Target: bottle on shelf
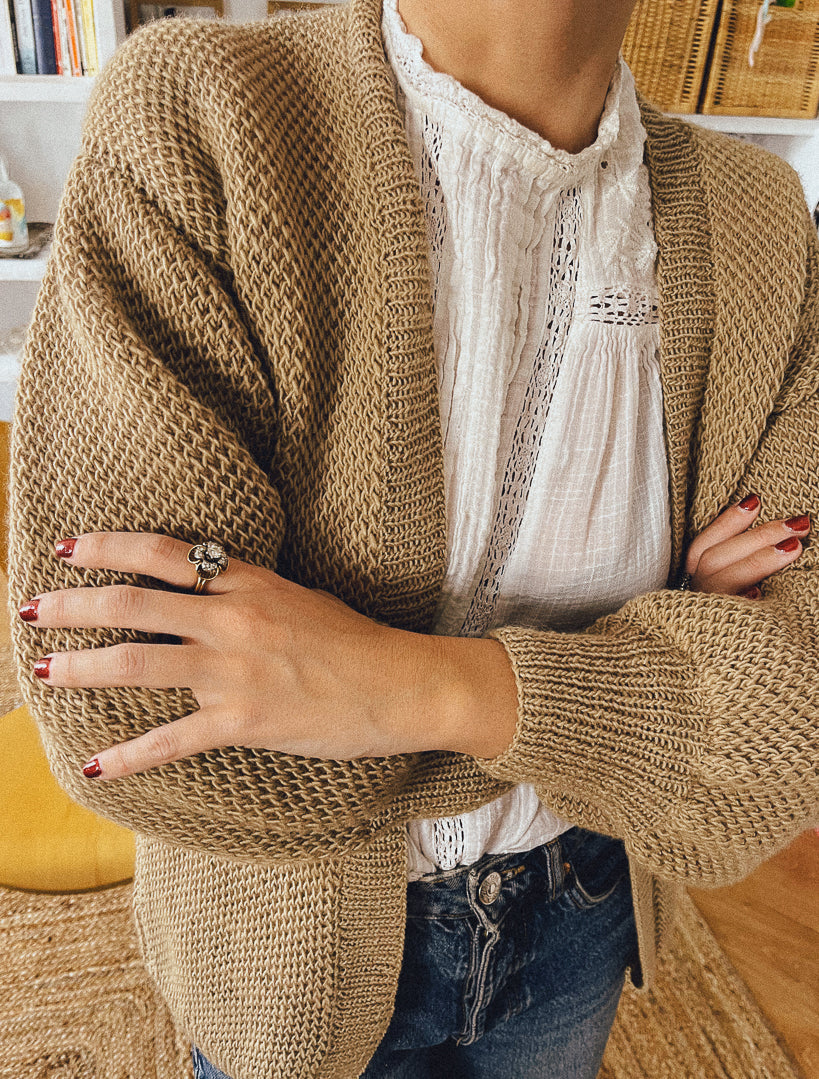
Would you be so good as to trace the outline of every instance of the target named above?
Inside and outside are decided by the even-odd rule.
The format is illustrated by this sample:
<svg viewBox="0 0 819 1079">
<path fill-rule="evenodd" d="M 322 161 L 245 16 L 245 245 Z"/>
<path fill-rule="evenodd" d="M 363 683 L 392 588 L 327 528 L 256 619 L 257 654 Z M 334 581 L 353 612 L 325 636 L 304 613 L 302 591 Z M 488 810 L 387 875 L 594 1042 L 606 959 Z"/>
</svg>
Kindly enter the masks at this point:
<svg viewBox="0 0 819 1079">
<path fill-rule="evenodd" d="M 18 185 L 9 179 L 6 160 L 0 156 L 0 256 L 18 255 L 28 248 L 29 240 L 23 193 Z"/>
</svg>

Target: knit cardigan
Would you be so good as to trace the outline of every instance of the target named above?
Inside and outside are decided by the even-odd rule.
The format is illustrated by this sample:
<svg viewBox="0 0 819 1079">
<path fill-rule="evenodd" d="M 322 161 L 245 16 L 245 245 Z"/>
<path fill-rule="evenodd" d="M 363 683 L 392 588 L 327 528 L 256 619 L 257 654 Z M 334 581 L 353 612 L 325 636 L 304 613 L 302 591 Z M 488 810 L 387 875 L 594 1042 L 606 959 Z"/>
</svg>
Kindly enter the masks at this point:
<svg viewBox="0 0 819 1079">
<path fill-rule="evenodd" d="M 52 554 L 55 539 L 93 530 L 160 531 L 192 543 L 212 536 L 234 556 L 332 593 L 375 619 L 422 631 L 430 626 L 446 563 L 443 473 L 423 208 L 381 40 L 380 0 L 354 0 L 330 11 L 241 26 L 170 20 L 134 34 L 98 79 L 57 221 L 54 245 L 26 346 L 13 426 L 9 598 L 20 679 L 55 775 L 76 800 L 138 832 L 134 908 L 145 960 L 180 1026 L 231 1079 L 352 1079 L 363 1070 L 389 1023 L 402 955 L 407 820 L 467 812 L 520 782 L 533 782 L 544 804 L 568 821 L 623 838 L 630 857 L 644 980 L 649 982 L 679 887 L 735 881 L 817 817 L 818 610 L 816 546 L 766 584 L 762 601 L 666 590 L 645 594 L 577 634 L 508 626 L 496 631 L 514 667 L 519 693 L 518 725 L 509 749 L 493 760 L 439 752 L 338 762 L 230 746 L 102 785 L 84 780 L 79 767 L 92 752 L 197 709 L 187 689 L 55 689 L 32 677 L 32 662 L 47 652 L 158 638 L 130 630 L 38 629 L 15 619 L 18 604 L 50 589 L 126 582 L 169 588 L 147 577 L 70 567 Z M 641 100 L 659 255 L 662 372 L 676 576 L 686 542 L 732 499 L 759 491 L 767 518 L 819 511 L 819 251 L 798 181 L 787 165 L 755 148 L 668 118 Z"/>
</svg>

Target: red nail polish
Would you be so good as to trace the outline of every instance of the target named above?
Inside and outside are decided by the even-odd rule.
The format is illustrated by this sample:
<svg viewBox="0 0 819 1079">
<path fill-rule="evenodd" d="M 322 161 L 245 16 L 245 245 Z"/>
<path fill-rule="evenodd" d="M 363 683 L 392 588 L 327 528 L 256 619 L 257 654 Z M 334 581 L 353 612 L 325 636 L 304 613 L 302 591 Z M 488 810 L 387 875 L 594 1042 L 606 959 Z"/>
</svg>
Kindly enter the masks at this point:
<svg viewBox="0 0 819 1079">
<path fill-rule="evenodd" d="M 76 542 L 76 538 L 67 538 L 56 542 L 55 547 L 56 554 L 62 558 L 69 558 L 73 554 Z"/>
<path fill-rule="evenodd" d="M 83 766 L 82 770 L 84 775 L 88 778 L 97 778 L 103 773 L 97 757 L 93 758 L 93 759 Z"/>
<path fill-rule="evenodd" d="M 797 549 L 799 545 L 799 539 L 795 537 L 790 537 L 775 545 L 775 549 L 784 553 L 791 553 Z"/>
<path fill-rule="evenodd" d="M 738 508 L 748 512 L 755 510 L 759 506 L 760 502 L 759 496 L 755 494 L 747 495 L 742 501 L 738 502 Z"/>
<path fill-rule="evenodd" d="M 810 518 L 808 513 L 788 519 L 784 523 L 786 527 L 795 532 L 802 532 L 807 531 L 810 527 Z"/>
<path fill-rule="evenodd" d="M 24 604 L 19 610 L 19 615 L 22 620 L 29 623 L 37 621 L 38 615 L 39 600 L 35 599 Z"/>
<path fill-rule="evenodd" d="M 33 673 L 39 678 L 44 679 L 49 676 L 51 657 L 46 657 L 35 662 L 33 669 Z"/>
<path fill-rule="evenodd" d="M 759 599 L 761 595 L 761 589 L 757 586 L 753 586 L 740 592 L 739 595 L 750 600 L 754 600 Z"/>
</svg>

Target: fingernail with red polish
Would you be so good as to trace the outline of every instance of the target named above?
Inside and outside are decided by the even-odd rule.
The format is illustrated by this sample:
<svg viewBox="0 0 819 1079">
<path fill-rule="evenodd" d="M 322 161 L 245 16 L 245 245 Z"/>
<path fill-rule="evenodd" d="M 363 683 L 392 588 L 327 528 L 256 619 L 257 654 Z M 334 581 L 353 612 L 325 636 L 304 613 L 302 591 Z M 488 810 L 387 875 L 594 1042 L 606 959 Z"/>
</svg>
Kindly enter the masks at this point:
<svg viewBox="0 0 819 1079">
<path fill-rule="evenodd" d="M 38 678 L 45 679 L 49 677 L 51 657 L 46 657 L 36 661 L 33 667 L 33 672 Z"/>
<path fill-rule="evenodd" d="M 791 537 L 786 539 L 775 545 L 775 549 L 784 553 L 791 553 L 799 547 L 799 539 L 795 537 Z"/>
<path fill-rule="evenodd" d="M 39 600 L 35 599 L 28 602 L 19 608 L 19 615 L 22 620 L 29 623 L 37 621 L 38 615 Z"/>
<path fill-rule="evenodd" d="M 755 494 L 750 494 L 738 503 L 738 508 L 745 511 L 750 512 L 754 510 L 759 506 L 760 502 L 759 496 Z"/>
<path fill-rule="evenodd" d="M 759 599 L 761 595 L 761 589 L 757 586 L 753 586 L 740 592 L 739 595 L 750 600 L 754 600 Z"/>
<path fill-rule="evenodd" d="M 95 757 L 83 766 L 82 770 L 84 775 L 88 778 L 97 778 L 102 774 L 102 770 L 98 758 Z"/>
<path fill-rule="evenodd" d="M 66 538 L 56 542 L 55 547 L 56 554 L 62 558 L 69 558 L 73 554 L 76 542 L 76 538 Z"/>
<path fill-rule="evenodd" d="M 785 521 L 784 523 L 786 527 L 795 532 L 803 532 L 809 530 L 810 526 L 810 519 L 809 515 L 805 514 L 799 516 L 793 517 Z"/>
</svg>

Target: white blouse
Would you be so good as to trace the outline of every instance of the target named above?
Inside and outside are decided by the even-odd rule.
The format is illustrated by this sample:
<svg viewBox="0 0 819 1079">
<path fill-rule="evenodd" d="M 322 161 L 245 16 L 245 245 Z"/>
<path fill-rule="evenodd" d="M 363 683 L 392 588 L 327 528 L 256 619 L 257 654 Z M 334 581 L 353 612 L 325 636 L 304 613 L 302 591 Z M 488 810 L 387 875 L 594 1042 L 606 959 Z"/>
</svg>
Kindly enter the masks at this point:
<svg viewBox="0 0 819 1079">
<path fill-rule="evenodd" d="M 559 149 L 425 63 L 420 40 L 407 32 L 394 0 L 384 0 L 382 29 L 420 185 L 428 226 L 447 500 L 448 564 L 435 631 L 441 634 L 479 636 L 499 625 L 516 624 L 572 631 L 619 607 L 632 596 L 664 586 L 670 561 L 670 519 L 660 377 L 656 253 L 647 169 L 643 163 L 644 133 L 632 75 L 621 58 L 611 84 L 595 142 L 575 155 Z M 480 809 L 456 818 L 414 821 L 408 826 L 410 879 L 473 862 L 483 854 L 529 850 L 570 828 L 539 801 L 531 785 L 523 784 Z"/>
</svg>

